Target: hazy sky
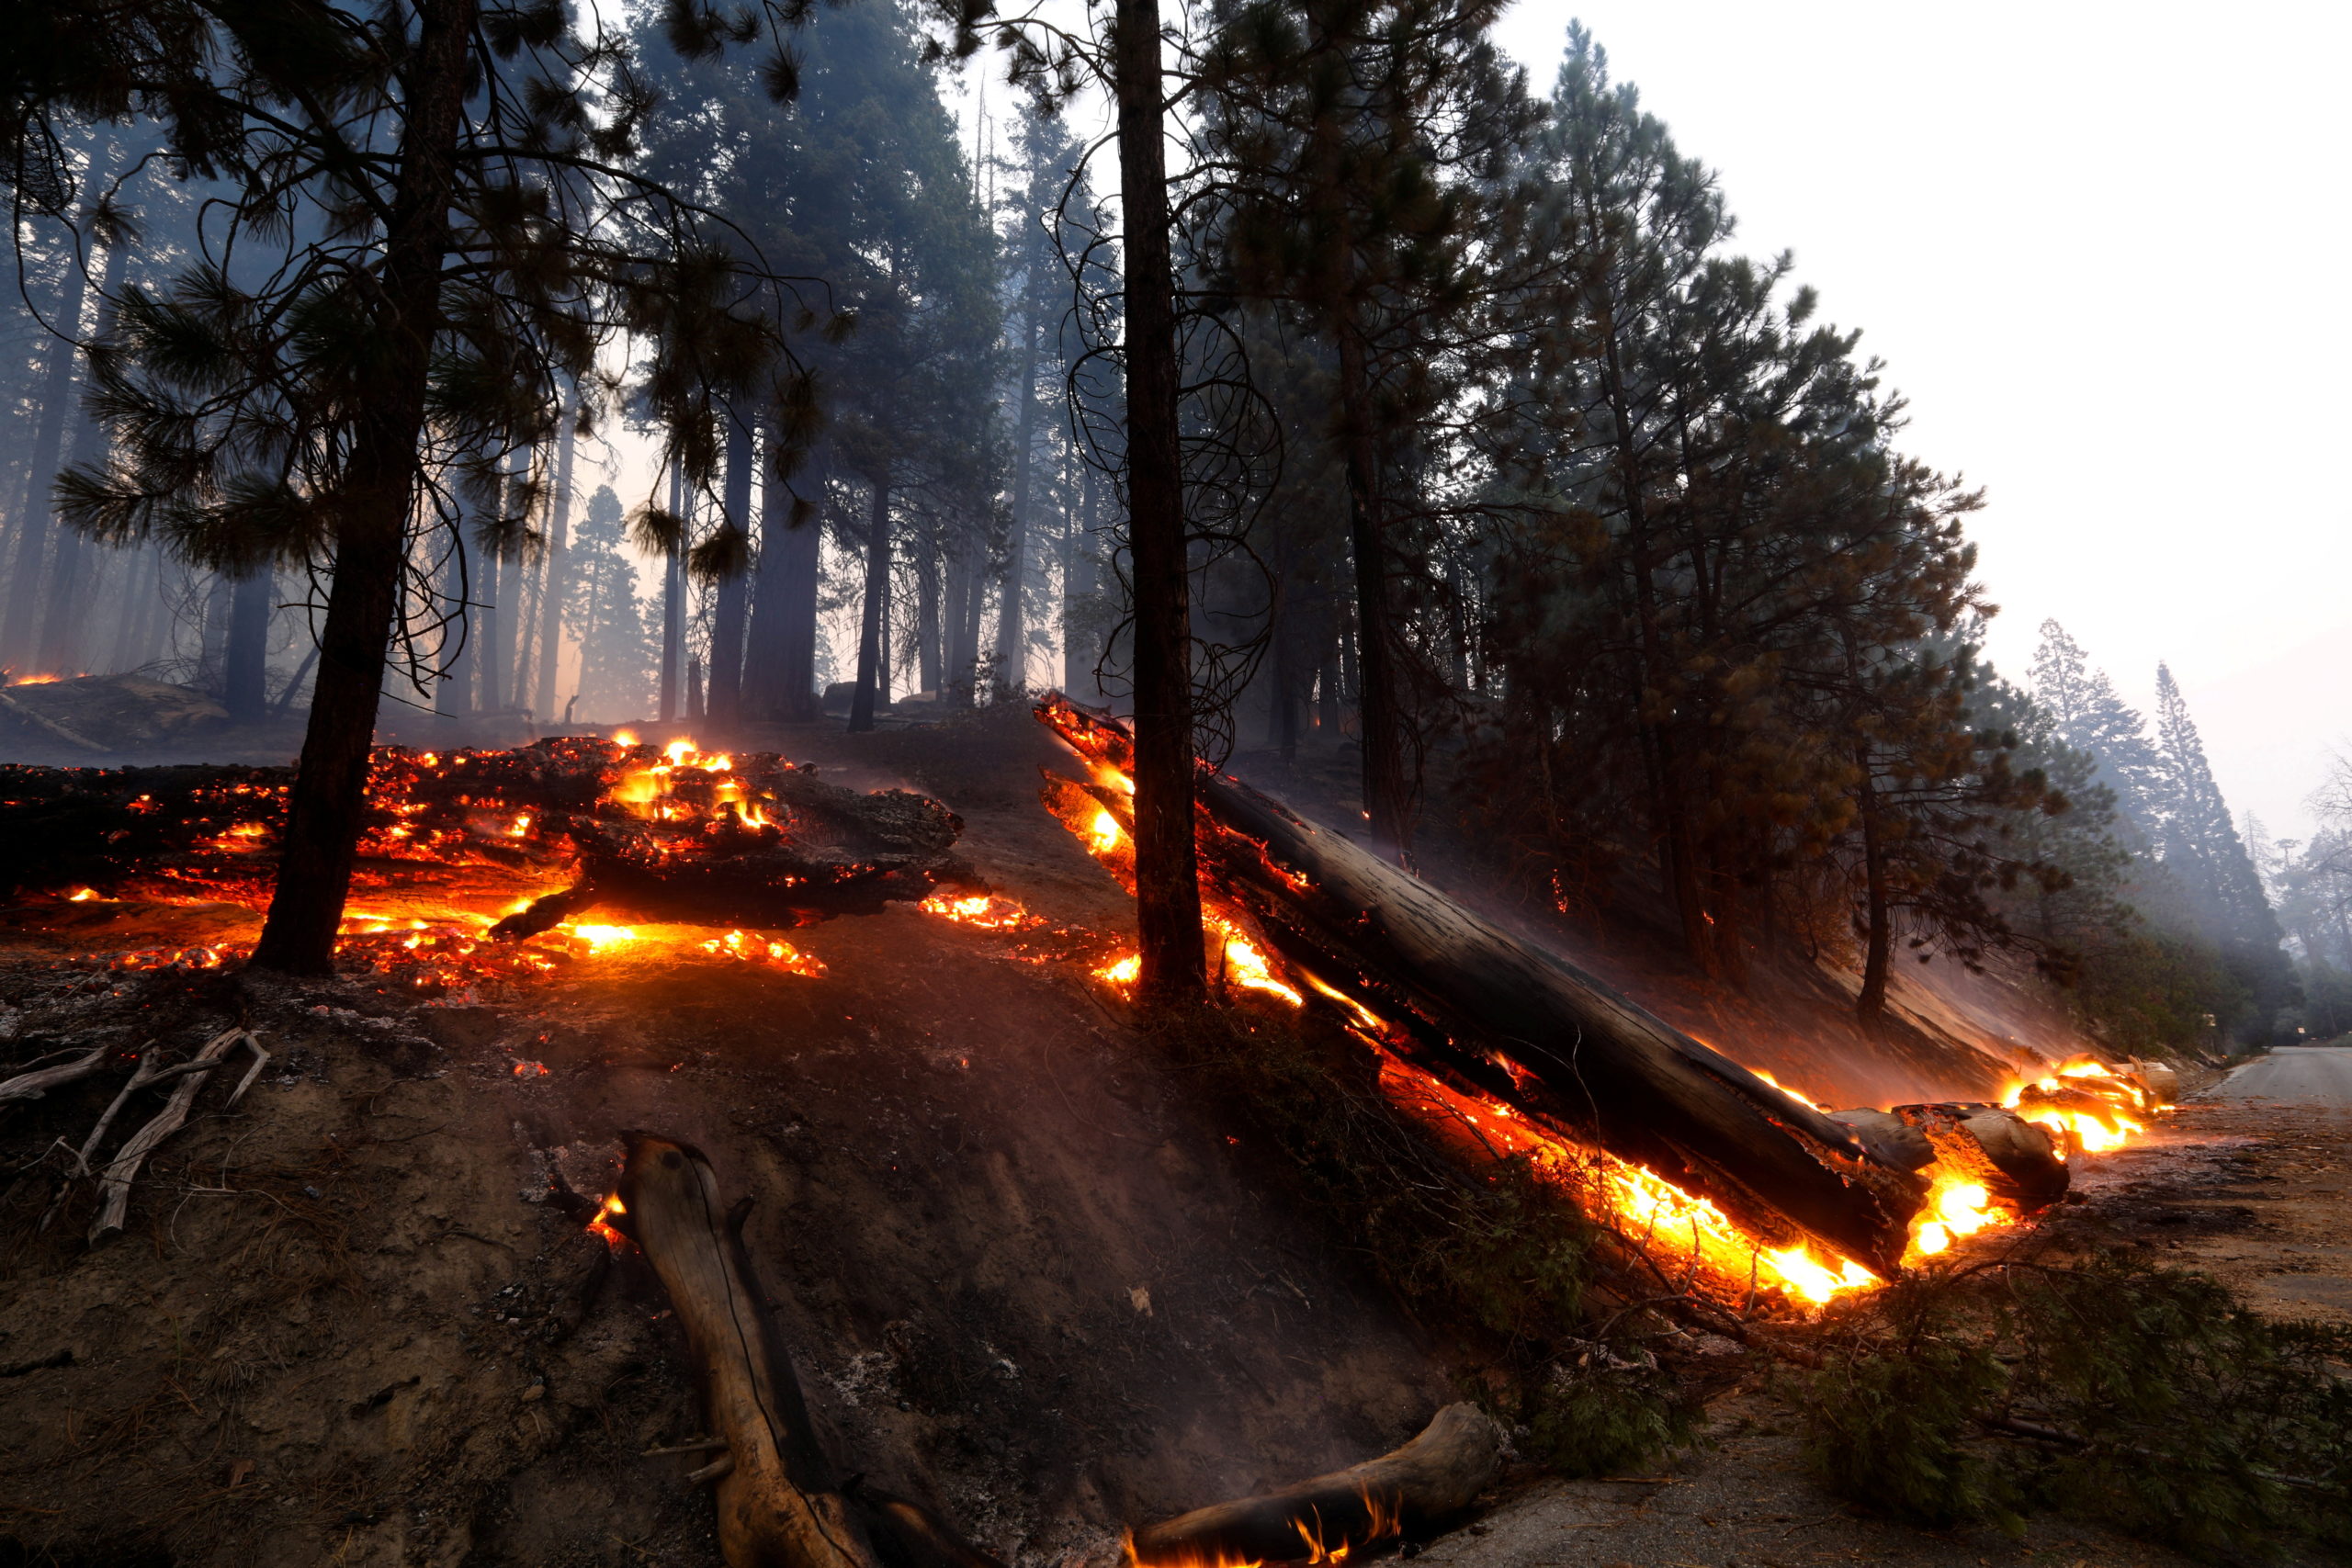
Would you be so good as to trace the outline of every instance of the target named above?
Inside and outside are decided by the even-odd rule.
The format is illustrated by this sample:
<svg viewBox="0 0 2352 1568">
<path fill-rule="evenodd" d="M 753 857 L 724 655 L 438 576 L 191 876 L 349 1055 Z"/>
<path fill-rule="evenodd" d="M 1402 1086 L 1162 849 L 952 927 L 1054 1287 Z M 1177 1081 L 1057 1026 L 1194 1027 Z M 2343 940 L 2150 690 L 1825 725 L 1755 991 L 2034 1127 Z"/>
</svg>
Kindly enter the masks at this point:
<svg viewBox="0 0 2352 1568">
<path fill-rule="evenodd" d="M 2257 1 L 2211 8 L 2160 5 L 1834 3 L 1829 0 L 1521 0 L 1501 36 L 1548 92 L 1568 19 L 1581 17 L 1686 151 L 1716 168 L 1749 252 L 1792 251 L 1832 321 L 1858 327 L 1912 404 L 1911 451 L 1985 488 L 1989 505 L 1973 522 L 1982 580 L 1997 604 L 1992 657 L 2020 678 L 2043 617 L 2058 617 L 2144 710 L 2159 659 L 2183 682 L 2226 794 L 2283 832 L 2300 832 L 2328 749 L 2352 736 L 2352 322 L 2345 175 L 2352 157 L 2352 6 Z"/>
</svg>

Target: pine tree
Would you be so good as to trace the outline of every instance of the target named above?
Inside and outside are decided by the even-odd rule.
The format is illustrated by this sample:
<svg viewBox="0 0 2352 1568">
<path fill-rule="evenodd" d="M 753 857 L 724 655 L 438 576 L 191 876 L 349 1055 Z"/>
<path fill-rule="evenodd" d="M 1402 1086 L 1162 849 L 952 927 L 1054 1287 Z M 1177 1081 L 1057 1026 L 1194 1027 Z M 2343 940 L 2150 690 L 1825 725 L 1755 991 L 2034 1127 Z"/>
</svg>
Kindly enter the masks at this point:
<svg viewBox="0 0 2352 1568">
<path fill-rule="evenodd" d="M 2261 879 L 2211 770 L 2198 730 L 2169 666 L 2160 662 L 2157 671 L 2157 764 L 2152 794 L 2158 807 L 2154 827 L 2163 863 L 2188 893 L 2193 917 L 2208 938 L 2221 946 L 2226 961 L 2253 994 L 2261 1025 L 2293 999 L 2293 978 L 2281 949 L 2283 935 Z"/>
<path fill-rule="evenodd" d="M 2041 627 L 2041 640 L 2029 671 L 2035 702 L 2064 745 L 2089 755 L 2098 766 L 2098 782 L 2112 790 L 2128 820 L 2145 835 L 2155 819 L 2156 753 L 2146 736 L 2144 719 L 2119 697 L 2107 673 L 2089 665 L 2086 652 L 2055 619 L 2045 619 Z"/>
</svg>

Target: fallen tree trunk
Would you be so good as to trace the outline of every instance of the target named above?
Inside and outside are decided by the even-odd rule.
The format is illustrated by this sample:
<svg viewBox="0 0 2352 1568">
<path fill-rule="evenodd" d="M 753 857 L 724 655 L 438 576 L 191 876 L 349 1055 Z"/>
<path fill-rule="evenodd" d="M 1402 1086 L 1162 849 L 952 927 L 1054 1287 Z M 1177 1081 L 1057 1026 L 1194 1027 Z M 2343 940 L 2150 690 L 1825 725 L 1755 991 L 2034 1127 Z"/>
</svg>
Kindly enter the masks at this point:
<svg viewBox="0 0 2352 1568">
<path fill-rule="evenodd" d="M 1777 1247 L 1809 1239 L 1889 1277 L 1897 1271 L 1928 1182 L 1878 1153 L 1849 1127 L 1785 1093 L 1557 956 L 1512 935 L 1414 876 L 1236 779 L 1203 768 L 1198 784 L 1201 874 L 1289 963 L 1326 989 L 1389 1025 L 1383 1043 L 1458 1088 L 1490 1098 L 1712 1201 L 1748 1231 Z M 1054 698 L 1038 714 L 1088 759 L 1125 772 L 1130 750 L 1118 723 Z M 1128 796 L 1102 781 L 1051 785 L 1048 805 L 1069 820 L 1075 793 L 1124 823 Z"/>
<path fill-rule="evenodd" d="M 1464 1511 L 1495 1479 L 1500 1469 L 1500 1434 L 1492 1419 L 1470 1404 L 1459 1403 L 1442 1408 L 1419 1435 L 1385 1456 L 1262 1495 L 1203 1507 L 1134 1533 L 1130 1542 L 1131 1556 L 1141 1568 L 1203 1568 L 1215 1563 L 1323 1561 Z"/>
</svg>

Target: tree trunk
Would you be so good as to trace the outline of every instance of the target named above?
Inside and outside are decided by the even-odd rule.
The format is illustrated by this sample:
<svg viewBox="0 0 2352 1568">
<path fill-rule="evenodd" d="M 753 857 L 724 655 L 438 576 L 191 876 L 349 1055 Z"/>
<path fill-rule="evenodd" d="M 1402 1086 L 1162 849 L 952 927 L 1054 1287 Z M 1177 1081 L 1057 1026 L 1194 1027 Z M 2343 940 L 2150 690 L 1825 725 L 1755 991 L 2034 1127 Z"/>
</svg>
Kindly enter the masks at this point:
<svg viewBox="0 0 2352 1568">
<path fill-rule="evenodd" d="M 1381 515 L 1377 451 L 1374 435 L 1365 349 L 1353 319 L 1343 319 L 1338 326 L 1340 373 L 1350 506 L 1351 540 L 1356 585 L 1359 729 L 1363 761 L 1363 790 L 1367 826 L 1377 852 L 1409 866 L 1411 794 L 1406 776 L 1402 713 L 1394 668 L 1396 652 L 1388 589 L 1387 546 Z"/>
<path fill-rule="evenodd" d="M 1861 774 L 1859 788 L 1860 824 L 1863 840 L 1866 911 L 1866 944 L 1863 977 L 1856 1003 L 1857 1017 L 1866 1025 L 1876 1024 L 1884 1011 L 1891 964 L 1892 925 L 1882 826 L 1868 748 L 1859 749 L 1856 760 Z"/>
<path fill-rule="evenodd" d="M 335 505 L 335 568 L 321 637 L 321 657 L 299 773 L 289 794 L 284 855 L 254 965 L 300 974 L 328 975 L 360 832 L 375 721 L 397 606 L 404 541 L 414 492 L 434 342 L 440 321 L 438 286 L 448 242 L 452 175 L 468 75 L 468 51 L 477 14 L 476 0 L 417 0 L 418 33 L 406 64 L 407 97 L 400 172 L 390 209 L 372 324 L 379 355 L 374 395 L 354 419 L 352 456 Z"/>
<path fill-rule="evenodd" d="M 1853 1129 L 1798 1100 L 1551 953 L 1511 935 L 1400 868 L 1229 776 L 1203 770 L 1198 776 L 1203 875 L 1295 969 L 1385 1022 L 1380 1044 L 1464 1092 L 1505 1103 L 1540 1125 L 1640 1166 L 1717 1207 L 1769 1246 L 1781 1248 L 1809 1238 L 1889 1278 L 1897 1270 L 1928 1183 L 1874 1151 Z M 1040 711 L 1085 754 L 1125 765 L 1125 735 L 1114 723 L 1057 705 Z M 1069 792 L 1117 818 L 1126 807 L 1118 791 L 1065 781 L 1051 785 L 1048 801 L 1066 822 L 1076 816 Z"/>
<path fill-rule="evenodd" d="M 719 1549 L 729 1568 L 878 1568 L 866 1534 L 837 1489 L 776 1328 L 775 1317 L 751 1268 L 741 1233 L 749 1201 L 727 1209 L 707 1160 L 693 1147 L 642 1134 L 632 1145 L 618 1189 L 614 1220 L 642 1250 L 666 1292 L 685 1337 L 707 1422 L 724 1457 L 695 1473 L 715 1481 Z"/>
<path fill-rule="evenodd" d="M 512 617 L 502 602 L 509 589 L 509 582 L 514 574 L 511 564 L 503 560 L 494 546 L 482 549 L 481 559 L 481 572 L 479 642 L 474 654 L 477 676 L 477 711 L 494 714 L 504 706 L 504 694 L 501 678 L 504 647 L 502 631 Z"/>
<path fill-rule="evenodd" d="M 979 626 L 985 540 L 977 522 L 958 531 L 949 578 L 948 632 L 944 697 L 954 705 L 969 708 L 977 703 Z"/>
<path fill-rule="evenodd" d="M 887 678 L 880 670 L 882 622 L 886 607 L 890 564 L 889 488 L 887 479 L 877 478 L 872 481 L 858 661 L 848 730 L 854 733 L 874 729 L 877 682 Z"/>
<path fill-rule="evenodd" d="M 79 344 L 72 339 L 51 337 L 40 395 L 42 402 L 34 434 L 23 505 L 18 515 L 8 566 L 8 587 L 5 625 L 0 625 L 0 667 L 23 671 L 25 661 L 37 656 L 45 568 L 51 536 L 54 532 L 51 490 L 62 462 L 68 414 L 74 406 Z M 70 265 L 57 316 L 59 324 L 78 334 L 88 281 L 78 265 Z"/>
<path fill-rule="evenodd" d="M 707 712 L 713 723 L 726 728 L 739 723 L 742 716 L 741 693 L 744 637 L 749 585 L 748 573 L 740 570 L 724 573 L 716 583 L 710 638 Z M 756 459 L 752 427 L 739 417 L 730 421 L 728 437 L 723 525 L 748 542 L 751 535 L 751 487 Z"/>
<path fill-rule="evenodd" d="M 554 473 L 550 519 L 544 564 L 537 656 L 537 689 L 533 707 L 543 721 L 552 724 L 558 714 L 558 686 L 562 642 L 561 609 L 569 592 L 568 531 L 572 498 L 572 479 L 580 397 L 576 384 L 563 412 Z"/>
<path fill-rule="evenodd" d="M 451 530 L 448 552 L 443 562 L 439 590 L 446 617 L 444 648 L 447 660 L 435 688 L 435 710 L 444 717 L 461 717 L 472 710 L 472 670 L 478 631 L 470 603 L 479 589 L 472 580 L 469 547 L 461 526 Z"/>
<path fill-rule="evenodd" d="M 224 701 L 232 721 L 246 724 L 260 722 L 266 715 L 266 659 L 268 632 L 275 606 L 275 570 L 266 565 L 253 570 L 236 581 L 232 599 L 229 630 L 224 658 Z"/>
<path fill-rule="evenodd" d="M 1034 278 L 1025 278 L 1017 375 L 1013 391 L 1018 403 L 1015 420 L 1015 469 L 1004 579 L 998 627 L 994 682 L 1000 693 L 1016 694 L 1025 690 L 1028 649 L 1024 615 L 1028 523 L 1034 465 L 1037 319 Z"/>
<path fill-rule="evenodd" d="M 1114 56 L 1122 194 L 1127 245 L 1125 284 L 1129 538 L 1133 559 L 1134 631 L 1136 864 L 1140 957 L 1137 999 L 1148 1010 L 1162 1010 L 1196 1004 L 1206 995 L 1194 835 L 1193 697 L 1189 665 L 1189 568 L 1178 427 L 1179 367 L 1164 154 L 1160 23 L 1158 0 L 1116 0 Z"/>
<path fill-rule="evenodd" d="M 684 634 L 683 548 L 669 555 L 663 567 L 662 636 L 659 685 L 659 721 L 665 725 L 677 721 Z M 685 508 L 685 489 L 683 474 L 673 468 L 671 479 L 671 511 L 683 518 Z"/>
<path fill-rule="evenodd" d="M 820 597 L 824 523 L 822 507 L 829 488 L 820 475 L 816 484 L 820 509 L 784 534 L 782 547 L 785 579 L 781 594 L 786 630 L 783 664 L 783 716 L 791 723 L 811 723 L 821 718 L 816 676 L 819 601 Z"/>
</svg>

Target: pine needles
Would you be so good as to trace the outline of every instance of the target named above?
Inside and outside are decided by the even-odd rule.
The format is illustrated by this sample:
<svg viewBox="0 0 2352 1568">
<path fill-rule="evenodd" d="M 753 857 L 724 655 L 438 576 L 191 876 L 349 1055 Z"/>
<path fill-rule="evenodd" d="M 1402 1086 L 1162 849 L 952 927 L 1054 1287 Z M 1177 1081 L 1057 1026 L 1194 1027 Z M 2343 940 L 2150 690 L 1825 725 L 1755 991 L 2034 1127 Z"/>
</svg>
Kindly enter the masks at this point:
<svg viewBox="0 0 2352 1568">
<path fill-rule="evenodd" d="M 1829 1363 L 1797 1391 L 1810 1419 L 1808 1454 L 1826 1483 L 1856 1501 L 1933 1526 L 1989 1522 L 2017 1529 L 2027 1513 L 2048 1511 L 2086 1517 L 2206 1558 L 2241 1560 L 2299 1546 L 2352 1548 L 2352 1329 L 2264 1320 L 2211 1279 L 2101 1255 L 2068 1267 L 2015 1261 L 1913 1280 L 1843 1311 Z"/>
</svg>

